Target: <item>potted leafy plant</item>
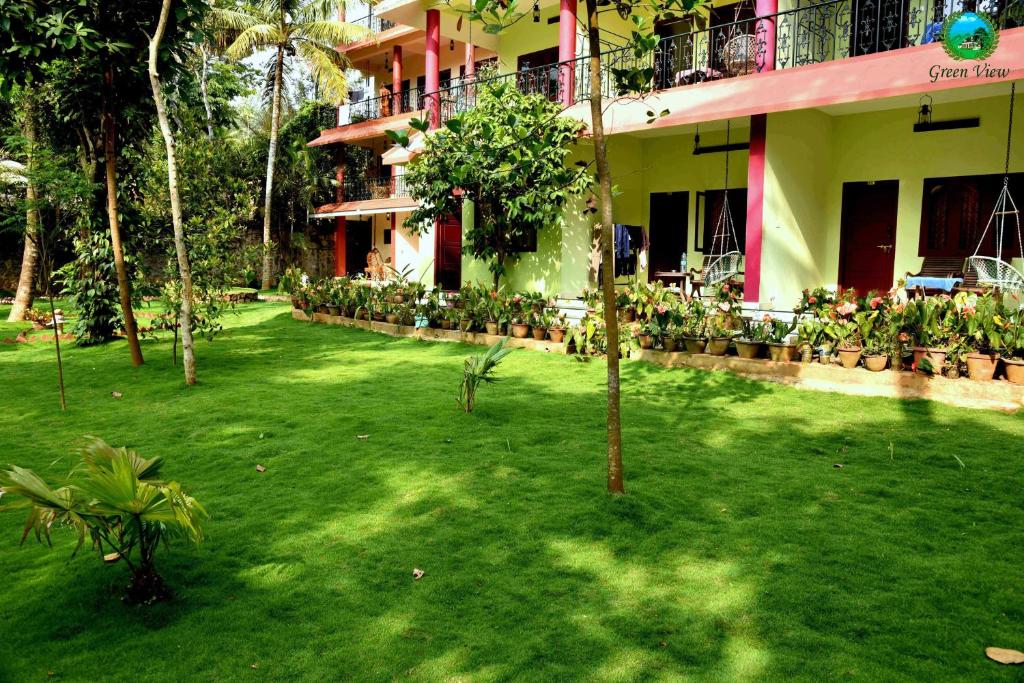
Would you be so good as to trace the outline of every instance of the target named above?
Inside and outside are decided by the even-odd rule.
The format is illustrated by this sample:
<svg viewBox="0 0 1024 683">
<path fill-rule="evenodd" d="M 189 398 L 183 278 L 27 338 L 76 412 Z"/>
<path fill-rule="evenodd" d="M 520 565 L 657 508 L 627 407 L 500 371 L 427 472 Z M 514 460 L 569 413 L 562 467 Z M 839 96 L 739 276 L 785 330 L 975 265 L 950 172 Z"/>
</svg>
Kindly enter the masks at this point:
<svg viewBox="0 0 1024 683">
<path fill-rule="evenodd" d="M 724 356 L 728 351 L 733 335 L 732 323 L 730 318 L 719 315 L 708 316 L 706 321 L 707 325 L 708 337 L 704 352 L 711 355 L 720 356 Z"/>
<path fill-rule="evenodd" d="M 945 345 L 950 332 L 948 323 L 949 307 L 946 303 L 951 299 L 946 294 L 935 297 L 910 301 L 907 305 L 907 323 L 917 344 L 913 349 L 915 369 L 925 372 L 940 372 L 945 363 L 947 350 Z"/>
<path fill-rule="evenodd" d="M 554 343 L 563 343 L 567 326 L 565 313 L 559 313 L 552 316 L 547 326 L 549 338 Z"/>
<path fill-rule="evenodd" d="M 706 333 L 706 312 L 703 303 L 698 299 L 690 299 L 683 304 L 681 318 L 682 339 L 688 353 L 704 353 L 707 344 Z"/>
<path fill-rule="evenodd" d="M 993 379 L 999 362 L 999 351 L 1007 346 L 1004 337 L 1008 330 L 1005 324 L 1006 320 L 1001 304 L 990 294 L 979 296 L 963 292 L 958 294 L 953 304 L 963 318 L 969 350 L 965 356 L 968 375 L 972 380 L 988 381 Z"/>
<path fill-rule="evenodd" d="M 786 323 L 767 313 L 762 320 L 762 325 L 765 332 L 764 336 L 768 347 L 771 360 L 778 362 L 791 362 L 794 358 L 797 346 L 788 339 L 796 326 L 796 320 Z"/>
<path fill-rule="evenodd" d="M 530 327 L 526 315 L 520 312 L 516 312 L 511 318 L 510 323 L 510 327 L 513 337 L 522 339 L 528 337 Z"/>
<path fill-rule="evenodd" d="M 540 341 L 544 340 L 547 335 L 547 323 L 545 313 L 537 311 L 533 311 L 531 314 L 530 319 L 532 335 L 535 340 Z"/>
<path fill-rule="evenodd" d="M 767 331 L 763 321 L 748 320 L 744 319 L 742 322 L 743 333 L 735 339 L 736 350 L 739 357 L 747 359 L 753 359 L 757 358 L 762 354 L 767 335 Z"/>
<path fill-rule="evenodd" d="M 811 363 L 813 360 L 814 350 L 819 347 L 823 336 L 823 330 L 821 322 L 815 317 L 808 317 L 800 320 L 797 326 L 798 347 L 800 351 L 801 359 L 801 363 Z"/>
<path fill-rule="evenodd" d="M 1002 358 L 1006 374 L 1007 380 L 1015 384 L 1024 384 L 1024 310 L 1018 308 L 1011 311 L 1007 311 L 1002 318 L 1003 329 L 1002 336 Z"/>
<path fill-rule="evenodd" d="M 656 320 L 650 319 L 645 322 L 641 323 L 639 328 L 637 337 L 641 349 L 649 349 L 653 348 L 655 342 L 660 336 L 662 331 Z"/>
<path fill-rule="evenodd" d="M 831 347 L 835 349 L 843 366 L 848 369 L 856 367 L 863 352 L 858 335 L 859 331 L 857 322 L 854 318 L 857 312 L 857 303 L 850 301 L 844 301 L 834 305 L 829 312 L 823 326 L 824 335 L 831 341 Z"/>
</svg>

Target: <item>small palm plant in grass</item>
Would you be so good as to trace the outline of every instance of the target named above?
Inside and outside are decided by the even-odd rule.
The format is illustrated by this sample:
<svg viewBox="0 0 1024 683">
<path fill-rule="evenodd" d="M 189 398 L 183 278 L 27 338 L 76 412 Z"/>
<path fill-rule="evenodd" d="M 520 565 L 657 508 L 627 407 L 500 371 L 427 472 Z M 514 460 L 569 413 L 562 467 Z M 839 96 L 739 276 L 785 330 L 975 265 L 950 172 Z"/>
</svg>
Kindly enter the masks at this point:
<svg viewBox="0 0 1024 683">
<path fill-rule="evenodd" d="M 87 535 L 102 561 L 111 563 L 123 560 L 133 574 L 124 598 L 126 602 L 148 604 L 168 598 L 172 595 L 154 566 L 155 553 L 161 545 L 167 546 L 171 539 L 180 538 L 197 543 L 202 540 L 201 519 L 206 516 L 205 510 L 195 499 L 183 492 L 179 484 L 158 479 L 162 458 L 145 459 L 132 450 L 111 447 L 99 439 L 91 438 L 79 453 L 81 461 L 72 471 L 63 487 L 53 488 L 31 470 L 12 465 L 0 471 L 0 489 L 5 495 L 20 498 L 16 505 L 29 508 L 29 513 L 21 539 L 22 544 L 33 531 L 38 541 L 51 542 L 50 531 L 55 524 L 71 527 L 79 536 L 75 554 L 84 545 Z"/>
<path fill-rule="evenodd" d="M 497 366 L 512 350 L 504 348 L 505 339 L 501 339 L 482 354 L 468 357 L 465 361 L 463 377 L 458 401 L 464 412 L 471 413 L 474 407 L 477 389 L 481 383 L 493 383 L 499 379 L 493 374 Z"/>
</svg>

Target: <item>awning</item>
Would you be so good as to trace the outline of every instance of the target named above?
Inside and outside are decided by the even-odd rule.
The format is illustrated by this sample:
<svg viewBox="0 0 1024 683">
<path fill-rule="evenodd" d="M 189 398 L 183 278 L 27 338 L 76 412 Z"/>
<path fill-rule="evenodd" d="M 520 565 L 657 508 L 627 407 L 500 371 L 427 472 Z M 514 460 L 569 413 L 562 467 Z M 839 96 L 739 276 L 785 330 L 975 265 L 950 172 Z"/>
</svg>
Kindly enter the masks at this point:
<svg viewBox="0 0 1024 683">
<path fill-rule="evenodd" d="M 393 197 L 395 198 L 375 199 L 327 204 L 317 208 L 311 217 L 318 218 L 329 218 L 353 216 L 359 216 L 416 210 L 420 205 L 417 200 L 407 197 Z"/>
<path fill-rule="evenodd" d="M 407 147 L 395 145 L 390 148 L 383 153 L 381 158 L 384 165 L 400 165 L 407 164 L 410 160 L 423 151 L 424 147 L 424 133 L 418 131 L 409 136 L 409 143 Z"/>
</svg>

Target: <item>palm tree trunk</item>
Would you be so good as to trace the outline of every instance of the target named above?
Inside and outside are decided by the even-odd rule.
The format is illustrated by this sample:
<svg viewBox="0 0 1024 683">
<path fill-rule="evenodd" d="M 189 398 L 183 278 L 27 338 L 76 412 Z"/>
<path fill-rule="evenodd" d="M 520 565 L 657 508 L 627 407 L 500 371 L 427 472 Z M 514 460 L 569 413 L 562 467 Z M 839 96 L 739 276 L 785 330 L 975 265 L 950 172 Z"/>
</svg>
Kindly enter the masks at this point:
<svg viewBox="0 0 1024 683">
<path fill-rule="evenodd" d="M 201 92 L 205 113 L 208 139 L 214 140 L 213 116 L 208 93 L 208 55 L 205 47 L 200 47 L 200 55 L 202 59 L 202 64 L 200 76 L 200 84 Z"/>
<path fill-rule="evenodd" d="M 33 172 L 33 161 L 36 138 L 36 105 L 33 91 L 26 91 L 23 132 L 28 144 L 26 198 L 27 204 L 25 240 L 20 274 L 14 302 L 8 317 L 8 322 L 19 322 L 24 320 L 25 311 L 33 306 L 34 295 L 34 286 L 39 260 L 39 250 L 37 242 L 39 235 L 39 215 L 36 205 L 37 195 Z"/>
<path fill-rule="evenodd" d="M 165 143 L 168 167 L 168 180 L 175 248 L 180 278 L 182 282 L 182 299 L 179 316 L 182 339 L 184 375 L 186 384 L 193 385 L 196 381 L 195 359 L 191 329 L 193 291 L 190 267 L 185 240 L 179 191 L 178 186 L 175 141 L 169 122 L 162 91 L 157 62 L 159 47 L 165 32 L 172 0 L 163 0 L 158 26 L 149 43 L 149 53 L 148 72 L 161 131 Z"/>
<path fill-rule="evenodd" d="M 106 173 L 107 210 L 114 258 L 125 330 L 134 366 L 140 366 L 144 362 L 138 338 L 137 329 L 131 302 L 131 287 L 124 259 L 119 222 L 118 208 L 116 166 L 115 121 L 112 111 L 113 103 L 113 73 L 111 65 L 106 65 L 104 75 L 106 89 L 103 114 L 104 142 L 104 150 Z"/>
<path fill-rule="evenodd" d="M 590 86 L 591 128 L 598 179 L 601 223 L 602 283 L 607 341 L 607 486 L 610 493 L 624 493 L 624 486 L 621 450 L 620 388 L 618 323 L 614 282 L 614 271 L 612 186 L 607 151 L 607 144 L 603 126 L 603 104 L 601 88 L 601 74 L 600 33 L 597 0 L 586 0 L 590 55 L 589 64 Z"/>
<path fill-rule="evenodd" d="M 261 289 L 267 290 L 271 287 L 272 271 L 271 211 L 273 186 L 273 178 L 276 160 L 280 119 L 284 50 L 280 45 L 277 49 L 272 102 L 271 129 L 268 155 L 265 191 L 263 234 L 264 251 Z"/>
</svg>

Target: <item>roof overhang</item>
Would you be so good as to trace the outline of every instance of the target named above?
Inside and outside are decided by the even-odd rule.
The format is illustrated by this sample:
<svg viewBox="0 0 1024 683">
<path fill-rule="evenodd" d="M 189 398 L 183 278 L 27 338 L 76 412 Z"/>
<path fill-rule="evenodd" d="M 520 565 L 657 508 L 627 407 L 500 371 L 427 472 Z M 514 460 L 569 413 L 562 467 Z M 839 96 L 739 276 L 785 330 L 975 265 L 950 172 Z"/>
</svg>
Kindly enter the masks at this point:
<svg viewBox="0 0 1024 683">
<path fill-rule="evenodd" d="M 411 211 L 419 208 L 420 204 L 417 200 L 407 197 L 394 197 L 396 198 L 376 199 L 326 204 L 317 208 L 311 217 L 318 218 L 354 217 L 379 214 Z"/>
<path fill-rule="evenodd" d="M 394 145 L 383 153 L 381 157 L 383 165 L 403 165 L 409 163 L 412 159 L 423 151 L 425 146 L 425 134 L 420 131 L 416 131 L 409 137 L 409 141 L 407 146 Z"/>
</svg>

